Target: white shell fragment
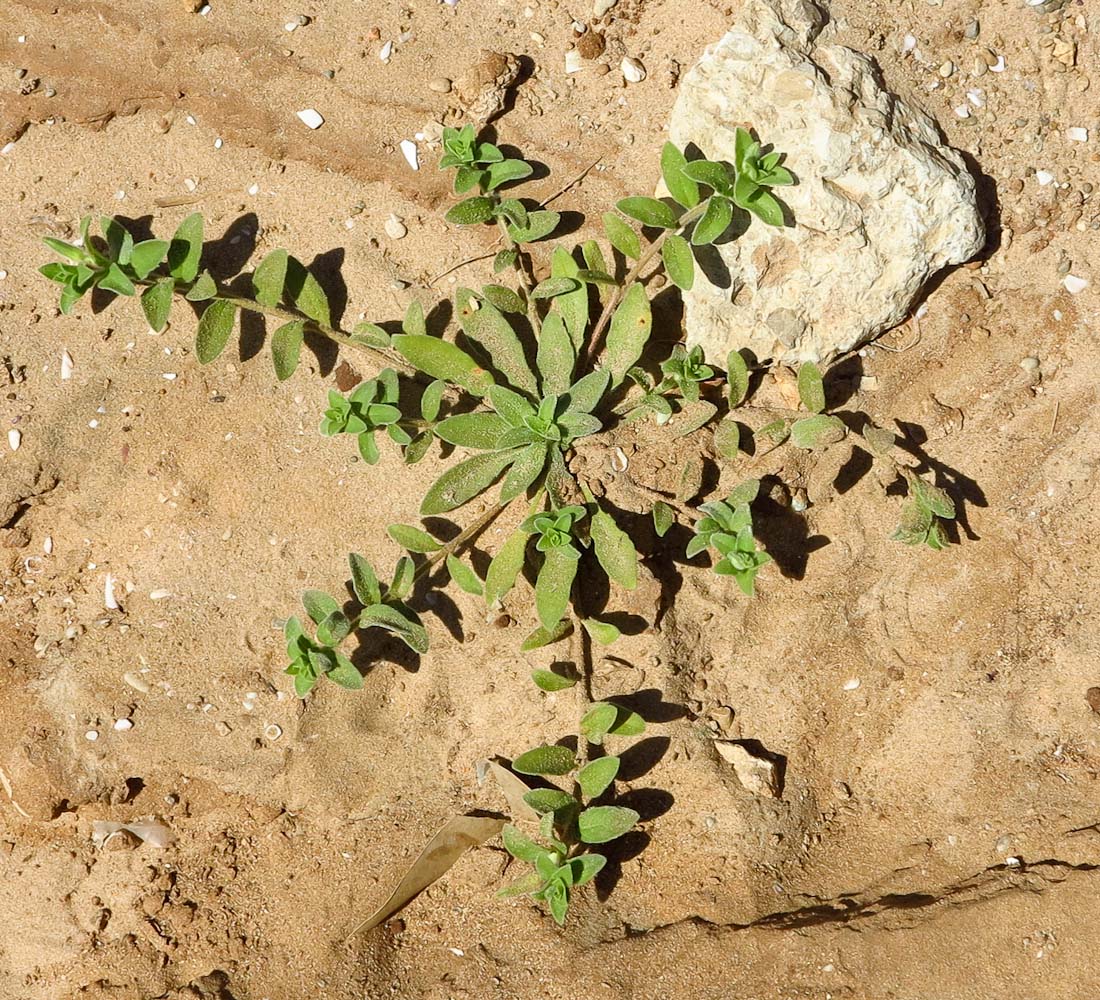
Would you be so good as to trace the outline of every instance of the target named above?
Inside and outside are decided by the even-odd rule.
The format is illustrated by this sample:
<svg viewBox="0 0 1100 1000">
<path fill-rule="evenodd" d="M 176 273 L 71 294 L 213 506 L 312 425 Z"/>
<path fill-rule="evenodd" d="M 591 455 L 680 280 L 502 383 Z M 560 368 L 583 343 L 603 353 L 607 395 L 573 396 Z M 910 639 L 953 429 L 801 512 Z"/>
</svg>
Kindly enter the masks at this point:
<svg viewBox="0 0 1100 1000">
<path fill-rule="evenodd" d="M 117 601 L 114 588 L 116 581 L 113 575 L 109 573 L 105 577 L 104 592 L 104 606 L 110 610 L 118 610 L 120 606 Z"/>
<path fill-rule="evenodd" d="M 575 49 L 570 49 L 565 54 L 564 61 L 565 71 L 567 75 L 581 71 L 584 67 L 584 62 L 580 53 Z"/>
<path fill-rule="evenodd" d="M 127 718 L 120 718 L 114 721 L 113 728 L 116 731 L 130 731 L 133 727 L 133 722 Z"/>
<path fill-rule="evenodd" d="M 1049 185 L 1055 178 L 1054 174 L 1045 170 L 1037 170 L 1035 175 L 1038 183 L 1041 186 Z"/>
<path fill-rule="evenodd" d="M 22 435 L 20 430 L 13 428 L 8 430 L 8 440 L 9 446 L 12 451 L 18 450 L 21 444 Z"/>
<path fill-rule="evenodd" d="M 396 216 L 391 214 L 383 225 L 385 232 L 391 239 L 398 240 L 404 238 L 407 234 L 407 228 L 401 219 Z"/>
<path fill-rule="evenodd" d="M 1071 127 L 1066 130 L 1066 135 L 1069 140 L 1075 142 L 1084 143 L 1088 142 L 1089 136 L 1089 132 L 1087 128 L 1079 127 Z"/>
<path fill-rule="evenodd" d="M 61 357 L 60 370 L 60 378 L 63 380 L 69 380 L 72 375 L 74 364 L 73 358 L 67 350 L 63 350 Z"/>
<path fill-rule="evenodd" d="M 1063 280 L 1063 285 L 1070 294 L 1076 295 L 1085 289 L 1089 284 L 1088 280 L 1071 274 L 1068 274 Z"/>
<path fill-rule="evenodd" d="M 380 60 L 387 63 L 392 54 L 393 46 L 393 41 L 387 41 L 382 47 L 379 53 Z"/>
<path fill-rule="evenodd" d="M 646 71 L 644 66 L 639 60 L 628 56 L 623 58 L 621 65 L 621 69 L 624 79 L 629 83 L 635 84 L 644 80 L 646 76 Z"/>
<path fill-rule="evenodd" d="M 309 128 L 314 130 L 320 127 L 324 122 L 324 118 L 319 112 L 312 108 L 307 108 L 297 112 L 297 117 Z"/>
<path fill-rule="evenodd" d="M 415 171 L 419 169 L 418 152 L 418 148 L 415 142 L 411 140 L 405 139 L 400 142 L 400 148 L 403 155 L 411 168 Z"/>
<path fill-rule="evenodd" d="M 155 601 L 167 599 L 172 596 L 171 591 L 166 589 L 153 590 L 149 595 L 150 599 Z"/>
<path fill-rule="evenodd" d="M 153 820 L 141 821 L 128 824 L 99 820 L 92 823 L 92 840 L 95 847 L 102 848 L 111 837 L 123 831 L 131 833 L 146 845 L 155 848 L 164 848 L 170 846 L 176 839 L 171 830 L 162 823 Z"/>
</svg>

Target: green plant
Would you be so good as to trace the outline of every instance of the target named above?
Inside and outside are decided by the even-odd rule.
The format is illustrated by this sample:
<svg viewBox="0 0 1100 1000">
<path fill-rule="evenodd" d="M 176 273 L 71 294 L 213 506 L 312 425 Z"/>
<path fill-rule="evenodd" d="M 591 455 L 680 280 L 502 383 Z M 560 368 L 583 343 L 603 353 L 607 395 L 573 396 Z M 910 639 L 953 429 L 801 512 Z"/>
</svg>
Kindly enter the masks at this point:
<svg viewBox="0 0 1100 1000">
<path fill-rule="evenodd" d="M 639 815 L 635 810 L 611 803 L 595 804 L 611 790 L 621 764 L 620 756 L 607 755 L 588 760 L 563 745 L 544 745 L 523 753 L 512 761 L 512 771 L 525 775 L 572 778 L 572 792 L 555 787 L 533 789 L 524 795 L 524 801 L 539 817 L 537 838 L 528 836 L 513 825 L 505 826 L 501 836 L 505 849 L 516 859 L 532 866 L 533 870 L 497 894 L 503 897 L 526 896 L 545 902 L 557 924 L 564 924 L 573 891 L 592 880 L 605 866 L 607 857 L 589 848 L 616 840 L 637 826 Z M 612 702 L 600 702 L 591 706 L 580 721 L 579 743 L 601 746 L 608 737 L 625 737 L 643 734 L 646 725 L 640 715 Z"/>
<path fill-rule="evenodd" d="M 277 321 L 269 342 L 274 373 L 281 382 L 295 374 L 309 333 L 369 358 L 376 373 L 345 394 L 330 390 L 320 429 L 325 436 L 354 435 L 364 463 L 377 464 L 385 437 L 413 464 L 438 445 L 445 467 L 421 500 L 419 514 L 432 524 L 391 524 L 387 532 L 405 551 L 385 587 L 366 558 L 350 555 L 352 602 L 310 589 L 301 598 L 313 631 L 297 616 L 286 622 L 288 668 L 297 693 L 304 698 L 322 677 L 347 688 L 362 687 L 362 675 L 342 648 L 350 638 L 374 627 L 393 634 L 419 655 L 428 649 L 429 634 L 413 605 L 447 582 L 498 610 L 525 577 L 533 579 L 534 617 L 519 648 L 528 651 L 573 637 L 576 656 L 571 675 L 536 669 L 532 679 L 546 692 L 580 684 L 582 698 L 590 700 L 590 642 L 611 645 L 621 633 L 589 594 L 607 592 L 609 605 L 637 585 L 640 559 L 634 538 L 582 460 L 590 449 L 615 445 L 624 424 L 651 416 L 670 442 L 688 439 L 676 493 L 621 475 L 637 496 L 649 497 L 655 535 L 663 538 L 677 522 L 694 525 L 686 557 L 710 551 L 715 574 L 732 577 L 749 596 L 768 557 L 753 535 L 753 508 L 761 477 L 750 478 L 725 498 L 691 506 L 702 490 L 704 462 L 712 459 L 741 478 L 784 445 L 812 454 L 847 439 L 854 417 L 828 412 L 823 374 L 813 363 L 798 369 L 799 411 L 753 404 L 757 368 L 736 350 L 727 356 L 725 380 L 699 348 L 676 343 L 666 357 L 652 356 L 653 317 L 645 279 L 659 268 L 682 290 L 695 282 L 695 253 L 756 219 L 782 226 L 785 211 L 772 189 L 794 183 L 781 158 L 738 129 L 734 164 L 694 159 L 666 143 L 659 163 L 668 198 L 626 197 L 601 219 L 611 257 L 594 238 L 572 248 L 556 246 L 537 263 L 538 244 L 559 226 L 560 214 L 509 190 L 533 171 L 467 127 L 443 130 L 441 168 L 454 170 L 454 189 L 465 196 L 445 216 L 454 225 L 492 225 L 502 246 L 493 259 L 493 280 L 475 289 L 459 286 L 453 299 L 458 329 L 450 339 L 429 328 L 422 303 L 412 300 L 396 334 L 367 321 L 345 331 L 333 318 L 328 297 L 317 278 L 285 249 L 270 250 L 243 283 L 220 284 L 203 265 L 203 219 L 198 213 L 185 217 L 171 238 L 136 241 L 118 219 L 101 219 L 102 239 L 82 220 L 79 244 L 45 240 L 64 260 L 45 265 L 41 273 L 61 286 L 60 307 L 66 313 L 92 288 L 139 300 L 151 329 L 163 331 L 178 299 L 200 312 L 193 349 L 200 363 L 209 364 L 224 352 L 242 310 Z M 577 853 L 585 842 L 582 802 L 597 797 L 588 778 L 597 760 L 580 770 L 570 812 L 552 815 L 540 846 L 528 848 L 542 894 L 557 919 L 564 918 L 570 891 L 594 875 L 599 856 Z M 907 483 L 911 496 L 895 539 L 943 549 L 955 507 L 946 493 L 897 460 L 895 436 L 868 423 L 859 432 L 878 461 Z M 487 525 L 515 505 L 526 509 L 481 578 L 464 555 Z M 440 522 L 498 485 L 482 512 L 461 527 Z M 590 717 L 617 718 L 602 702 L 588 709 L 582 735 L 599 745 Z M 593 576 L 607 577 L 608 587 L 587 587 Z"/>
</svg>

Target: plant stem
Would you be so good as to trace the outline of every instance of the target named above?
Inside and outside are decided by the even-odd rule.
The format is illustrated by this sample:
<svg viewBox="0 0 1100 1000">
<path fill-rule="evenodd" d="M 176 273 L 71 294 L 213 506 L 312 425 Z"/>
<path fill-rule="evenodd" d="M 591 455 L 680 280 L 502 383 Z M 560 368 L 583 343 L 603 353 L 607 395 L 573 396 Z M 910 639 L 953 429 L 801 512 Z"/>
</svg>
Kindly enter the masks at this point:
<svg viewBox="0 0 1100 1000">
<path fill-rule="evenodd" d="M 579 717 L 583 717 L 594 702 L 592 690 L 592 671 L 591 642 L 579 618 L 575 622 L 574 632 L 570 638 L 571 654 L 580 677 L 578 686 Z M 578 738 L 577 756 L 579 767 L 583 767 L 589 760 L 589 742 L 581 733 Z"/>
<path fill-rule="evenodd" d="M 497 220 L 506 248 L 517 252 L 516 271 L 525 293 L 525 298 L 528 308 L 528 315 L 537 338 L 541 336 L 541 320 L 538 314 L 537 302 L 532 298 L 533 284 L 527 273 L 525 263 L 525 256 L 512 238 L 507 227 L 507 220 L 502 216 L 498 216 Z"/>
<path fill-rule="evenodd" d="M 627 274 L 623 282 L 608 299 L 590 338 L 586 364 L 590 366 L 601 345 L 601 338 L 619 304 L 631 286 L 637 281 L 641 274 L 661 248 L 669 235 L 681 232 L 690 224 L 703 215 L 709 202 L 708 198 L 684 214 L 680 219 L 676 229 L 664 229 L 654 241 L 649 244 Z"/>
<path fill-rule="evenodd" d="M 453 554 L 483 530 L 500 514 L 512 504 L 510 503 L 492 506 L 458 535 L 439 550 L 431 554 L 425 562 L 414 572 L 414 581 L 429 573 L 432 569 L 448 556 Z"/>
</svg>

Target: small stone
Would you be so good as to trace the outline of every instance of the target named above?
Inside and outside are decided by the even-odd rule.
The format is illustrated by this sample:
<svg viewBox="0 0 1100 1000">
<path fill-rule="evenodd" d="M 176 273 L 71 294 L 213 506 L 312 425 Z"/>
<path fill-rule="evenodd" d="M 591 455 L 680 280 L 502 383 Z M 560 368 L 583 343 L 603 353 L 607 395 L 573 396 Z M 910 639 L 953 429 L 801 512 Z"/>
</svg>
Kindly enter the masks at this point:
<svg viewBox="0 0 1100 1000">
<path fill-rule="evenodd" d="M 564 66 L 566 74 L 571 74 L 576 73 L 584 69 L 584 62 L 579 52 L 575 49 L 570 49 L 565 53 L 564 62 Z"/>
<path fill-rule="evenodd" d="M 321 114 L 311 107 L 297 112 L 297 117 L 309 128 L 313 130 L 317 129 L 324 123 L 324 119 Z"/>
<path fill-rule="evenodd" d="M 646 75 L 646 71 L 644 66 L 639 60 L 628 56 L 623 58 L 621 65 L 621 69 L 624 79 L 629 83 L 634 84 L 639 83 L 645 79 Z"/>
<path fill-rule="evenodd" d="M 941 64 L 938 71 L 940 76 L 945 79 L 951 77 L 955 70 L 955 65 L 950 59 Z"/>
<path fill-rule="evenodd" d="M 600 18 L 615 6 L 618 0 L 595 0 L 593 8 L 593 14 L 595 18 Z"/>
<path fill-rule="evenodd" d="M 90 742 L 94 742 L 98 740 L 99 736 L 98 731 L 94 730 L 89 730 L 85 732 L 85 739 Z"/>
<path fill-rule="evenodd" d="M 1085 289 L 1089 284 L 1088 280 L 1071 274 L 1065 276 L 1062 282 L 1066 290 L 1071 294 L 1076 295 Z"/>
<path fill-rule="evenodd" d="M 775 762 L 756 755 L 748 750 L 743 744 L 737 742 L 716 740 L 714 745 L 720 756 L 732 765 L 739 780 L 745 789 L 755 795 L 778 798 L 780 794 L 780 784 L 778 768 Z"/>
<path fill-rule="evenodd" d="M 1035 175 L 1037 181 L 1040 186 L 1046 186 L 1055 180 L 1054 174 L 1045 170 L 1037 170 Z"/>
<path fill-rule="evenodd" d="M 63 350 L 61 357 L 60 368 L 60 376 L 61 380 L 67 380 L 71 379 L 74 364 L 72 356 L 67 350 Z"/>
<path fill-rule="evenodd" d="M 20 448 L 22 439 L 22 434 L 20 430 L 13 428 L 8 431 L 8 440 L 9 446 L 12 451 L 16 451 Z"/>
<path fill-rule="evenodd" d="M 853 691 L 859 688 L 861 683 L 860 678 L 852 678 L 844 683 L 843 690 L 848 691 Z"/>
<path fill-rule="evenodd" d="M 391 239 L 398 240 L 404 238 L 407 234 L 407 228 L 403 223 L 401 219 L 394 215 L 391 215 L 384 223 L 384 229 L 386 233 Z"/>
<path fill-rule="evenodd" d="M 119 718 L 114 722 L 113 727 L 115 731 L 130 731 L 133 727 L 133 722 L 127 718 Z"/>
<path fill-rule="evenodd" d="M 976 20 L 970 21 L 964 30 L 964 37 L 970 40 L 978 39 L 980 32 L 980 23 Z"/>
<path fill-rule="evenodd" d="M 1100 716 L 1100 687 L 1094 686 L 1087 689 L 1085 696 L 1085 700 L 1093 712 Z"/>
<path fill-rule="evenodd" d="M 400 142 L 400 151 L 413 171 L 419 171 L 418 149 L 417 144 L 411 140 L 406 139 Z"/>
<path fill-rule="evenodd" d="M 428 85 L 430 90 L 437 93 L 444 94 L 450 93 L 452 89 L 452 82 L 449 78 L 443 77 L 438 77 L 431 80 Z"/>
<path fill-rule="evenodd" d="M 592 30 L 587 30 L 576 42 L 576 49 L 583 59 L 590 61 L 597 59 L 604 53 L 606 43 L 602 33 Z"/>
<path fill-rule="evenodd" d="M 271 742 L 277 741 L 282 735 L 282 728 L 276 724 L 269 724 L 263 731 L 266 739 Z"/>
<path fill-rule="evenodd" d="M 1066 135 L 1069 140 L 1075 142 L 1084 143 L 1088 142 L 1089 136 L 1089 132 L 1087 128 L 1081 127 L 1071 127 L 1066 130 Z"/>
<path fill-rule="evenodd" d="M 1034 372 L 1039 368 L 1040 362 L 1038 358 L 1029 356 L 1022 359 L 1019 363 L 1020 368 L 1027 372 Z"/>
</svg>

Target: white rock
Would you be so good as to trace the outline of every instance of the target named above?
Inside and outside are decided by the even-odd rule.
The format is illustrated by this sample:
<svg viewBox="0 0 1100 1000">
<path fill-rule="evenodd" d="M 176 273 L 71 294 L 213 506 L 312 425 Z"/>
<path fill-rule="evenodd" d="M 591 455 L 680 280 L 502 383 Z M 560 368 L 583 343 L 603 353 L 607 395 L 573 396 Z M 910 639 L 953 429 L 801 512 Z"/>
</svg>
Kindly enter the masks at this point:
<svg viewBox="0 0 1100 1000">
<path fill-rule="evenodd" d="M 579 51 L 575 49 L 570 49 L 565 53 L 564 60 L 564 65 L 566 74 L 571 74 L 579 72 L 584 68 L 584 61 Z"/>
<path fill-rule="evenodd" d="M 780 793 L 780 784 L 778 768 L 774 762 L 751 753 L 742 743 L 727 741 L 715 741 L 715 746 L 720 756 L 732 765 L 739 780 L 746 790 L 756 795 L 778 798 Z"/>
<path fill-rule="evenodd" d="M 407 234 L 407 228 L 399 218 L 391 214 L 384 224 L 384 229 L 386 233 L 391 239 L 398 240 L 404 238 Z"/>
<path fill-rule="evenodd" d="M 640 82 L 646 78 L 646 71 L 644 66 L 639 60 L 628 56 L 623 58 L 621 65 L 621 69 L 624 79 L 629 83 L 635 84 Z"/>
<path fill-rule="evenodd" d="M 61 357 L 60 368 L 60 376 L 61 380 L 67 380 L 71 379 L 74 365 L 73 359 L 71 355 L 67 350 L 63 350 Z"/>
<path fill-rule="evenodd" d="M 393 48 L 393 41 L 386 41 L 383 45 L 379 53 L 379 58 L 384 62 L 388 62 L 392 54 Z"/>
<path fill-rule="evenodd" d="M 1071 127 L 1066 130 L 1067 137 L 1070 141 L 1082 143 L 1088 142 L 1089 136 L 1089 132 L 1087 128 L 1081 127 Z"/>
<path fill-rule="evenodd" d="M 1076 295 L 1085 289 L 1089 284 L 1088 280 L 1071 274 L 1068 274 L 1063 280 L 1063 285 L 1070 294 Z"/>
<path fill-rule="evenodd" d="M 826 16 L 807 0 L 748 0 L 732 29 L 684 76 L 670 122 L 670 137 L 679 148 L 694 143 L 708 158 L 733 161 L 734 125 L 750 123 L 764 140 L 787 154 L 786 164 L 799 182 L 776 192 L 792 213 L 795 225 L 778 229 L 754 221 L 745 234 L 721 244 L 684 298 L 689 345 L 702 344 L 708 358 L 721 364 L 731 348 L 750 348 L 760 359 L 775 358 L 790 362 L 826 360 L 860 345 L 904 320 L 926 279 L 944 266 L 969 260 L 984 244 L 984 227 L 977 210 L 974 180 L 957 152 L 943 145 L 933 121 L 880 88 L 872 61 L 849 48 L 815 42 Z"/>
<path fill-rule="evenodd" d="M 411 168 L 415 171 L 419 170 L 418 151 L 417 144 L 411 140 L 406 139 L 401 141 L 399 145 L 402 154 Z"/>
<path fill-rule="evenodd" d="M 309 128 L 314 130 L 320 127 L 324 122 L 324 118 L 319 112 L 312 108 L 307 108 L 297 112 L 297 117 Z"/>
<path fill-rule="evenodd" d="M 1041 186 L 1046 186 L 1055 180 L 1054 174 L 1045 170 L 1037 170 L 1035 175 L 1038 183 Z"/>
<path fill-rule="evenodd" d="M 133 728 L 133 724 L 131 720 L 127 718 L 120 718 L 114 721 L 113 727 L 115 731 L 128 731 Z"/>
<path fill-rule="evenodd" d="M 13 428 L 8 430 L 8 440 L 9 446 L 12 451 L 18 450 L 21 445 L 22 435 L 21 431 L 15 428 Z"/>
<path fill-rule="evenodd" d="M 593 16 L 597 18 L 601 17 L 614 7 L 618 0 L 595 0 L 593 8 Z"/>
<path fill-rule="evenodd" d="M 115 593 L 115 579 L 113 575 L 109 573 L 106 576 L 104 586 L 104 607 L 111 610 L 119 610 L 119 605 Z"/>
</svg>

